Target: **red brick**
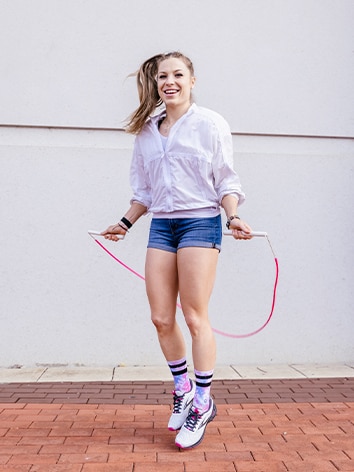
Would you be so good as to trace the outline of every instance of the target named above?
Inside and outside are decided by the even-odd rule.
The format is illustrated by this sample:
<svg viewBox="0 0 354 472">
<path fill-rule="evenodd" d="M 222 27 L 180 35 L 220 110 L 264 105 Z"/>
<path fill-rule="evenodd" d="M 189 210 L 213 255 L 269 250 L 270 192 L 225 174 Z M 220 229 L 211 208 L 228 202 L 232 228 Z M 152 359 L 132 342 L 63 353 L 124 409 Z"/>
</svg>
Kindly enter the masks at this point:
<svg viewBox="0 0 354 472">
<path fill-rule="evenodd" d="M 353 472 L 354 470 L 354 460 L 334 460 L 333 463 L 337 469 L 341 472 Z"/>
<path fill-rule="evenodd" d="M 104 444 L 108 444 L 110 440 L 110 438 L 107 434 L 107 436 L 94 437 L 90 437 L 84 436 L 85 437 L 76 436 L 64 438 L 64 444 L 67 445 L 81 445 L 83 444 L 89 446 L 93 444 L 96 445 Z"/>
<path fill-rule="evenodd" d="M 204 453 L 200 448 L 186 449 L 183 450 L 176 447 L 174 443 L 171 446 L 170 452 L 163 452 L 158 454 L 157 462 L 164 464 L 178 462 L 178 463 L 183 462 L 187 463 L 188 461 L 195 462 L 204 463 L 206 459 Z"/>
<path fill-rule="evenodd" d="M 33 466 L 29 465 L 10 465 L 6 464 L 1 466 L 1 472 L 29 472 L 31 467 Z"/>
<path fill-rule="evenodd" d="M 153 464 L 149 463 L 139 463 L 135 464 L 134 468 L 134 472 L 183 472 L 187 471 L 183 463 L 179 463 L 174 462 L 170 463 L 157 463 Z M 203 469 L 201 470 L 205 471 L 208 469 Z M 204 467 L 205 462 L 202 466 Z"/>
<path fill-rule="evenodd" d="M 185 464 L 185 472 L 218 472 L 216 471 L 225 472 L 236 472 L 236 467 L 233 462 L 220 461 L 216 462 L 209 462 L 197 463 L 189 462 Z"/>
<path fill-rule="evenodd" d="M 82 472 L 134 472 L 138 470 L 135 468 L 133 463 L 122 463 L 120 464 L 84 464 L 83 469 L 82 467 Z M 144 470 L 147 472 L 148 468 Z"/>
<path fill-rule="evenodd" d="M 106 463 L 108 459 L 108 454 L 86 454 L 68 453 L 64 453 L 60 455 L 59 463 L 81 464 L 88 463 Z"/>
<path fill-rule="evenodd" d="M 8 463 L 9 465 L 16 464 L 56 464 L 59 458 L 59 454 L 26 454 L 18 453 L 12 456 Z"/>
<path fill-rule="evenodd" d="M 46 437 L 45 439 L 42 437 L 35 437 L 29 436 L 31 437 L 23 437 L 17 442 L 17 446 L 20 447 L 21 445 L 21 451 L 23 446 L 30 445 L 38 445 L 40 446 L 44 444 L 49 445 L 54 445 L 63 444 L 65 440 L 65 437 L 50 438 Z"/>
<path fill-rule="evenodd" d="M 261 442 L 243 443 L 239 443 L 237 442 L 235 443 L 231 441 L 225 441 L 224 444 L 227 452 L 241 452 L 248 451 L 248 452 L 252 451 L 252 453 L 256 451 L 272 451 L 272 449 L 269 444 L 265 441 Z"/>
<path fill-rule="evenodd" d="M 13 428 L 9 429 L 6 435 L 6 437 L 12 436 L 21 437 L 29 436 L 36 437 L 40 436 L 43 437 L 47 437 L 50 433 L 51 429 L 38 429 L 40 430 L 21 428 Z"/>
<path fill-rule="evenodd" d="M 303 471 L 310 472 L 338 472 L 338 470 L 331 462 L 322 460 L 316 460 L 314 461 L 284 461 L 286 467 L 289 472 L 305 472 Z"/>
<path fill-rule="evenodd" d="M 244 461 L 235 461 L 236 471 L 239 472 L 289 472 L 285 465 L 281 462 L 272 461 L 268 461 L 266 464 L 258 462 Z M 300 472 L 311 472 L 310 470 L 304 469 Z"/>
<path fill-rule="evenodd" d="M 37 465 L 37 464 L 32 466 L 31 471 L 32 472 L 81 472 L 82 468 L 82 464 L 58 464 L 47 466 L 49 465 Z"/>
<path fill-rule="evenodd" d="M 52 445 L 44 444 L 41 448 L 39 452 L 41 454 L 51 454 L 55 453 L 62 454 L 85 454 L 87 449 L 87 445 L 86 444 L 82 445 L 63 445 L 65 444 Z"/>
<path fill-rule="evenodd" d="M 0 452 L 0 464 L 6 464 L 9 460 L 11 458 L 11 454 L 6 455 Z"/>
<path fill-rule="evenodd" d="M 50 431 L 49 432 L 49 437 L 63 437 L 77 436 L 81 437 L 86 436 L 91 436 L 93 432 L 93 428 L 80 429 L 68 428 L 63 428 L 57 427 L 59 428 L 54 428 Z M 37 431 L 33 430 L 31 430 L 35 432 Z"/>
<path fill-rule="evenodd" d="M 19 446 L 15 445 L 11 446 L 5 446 L 1 444 L 0 447 L 0 454 L 9 454 L 10 456 L 18 453 L 19 451 Z M 26 454 L 36 454 L 40 451 L 40 446 L 21 446 L 20 449 L 21 453 Z"/>
<path fill-rule="evenodd" d="M 253 460 L 253 455 L 252 457 L 251 451 L 247 450 L 243 451 L 231 452 L 220 452 L 222 453 L 215 452 L 210 452 L 206 451 L 205 456 L 207 461 L 216 462 L 232 461 L 236 462 L 237 460 L 242 461 Z"/>
<path fill-rule="evenodd" d="M 148 463 L 155 463 L 157 460 L 157 455 L 154 449 L 151 445 L 150 452 L 135 452 L 129 453 L 125 452 L 121 453 L 113 453 L 109 454 L 108 463 L 132 462 L 137 463 L 141 462 Z"/>
</svg>

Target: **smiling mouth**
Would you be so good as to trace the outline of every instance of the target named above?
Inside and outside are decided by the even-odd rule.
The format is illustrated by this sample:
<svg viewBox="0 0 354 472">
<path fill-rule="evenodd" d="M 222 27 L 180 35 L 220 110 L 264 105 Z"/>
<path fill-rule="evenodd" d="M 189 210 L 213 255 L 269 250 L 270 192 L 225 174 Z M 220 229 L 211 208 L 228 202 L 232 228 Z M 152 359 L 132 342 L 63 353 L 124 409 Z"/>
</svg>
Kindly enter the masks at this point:
<svg viewBox="0 0 354 472">
<path fill-rule="evenodd" d="M 175 89 L 167 89 L 169 90 L 165 90 L 164 93 L 166 95 L 171 96 L 179 92 L 179 90 Z"/>
</svg>

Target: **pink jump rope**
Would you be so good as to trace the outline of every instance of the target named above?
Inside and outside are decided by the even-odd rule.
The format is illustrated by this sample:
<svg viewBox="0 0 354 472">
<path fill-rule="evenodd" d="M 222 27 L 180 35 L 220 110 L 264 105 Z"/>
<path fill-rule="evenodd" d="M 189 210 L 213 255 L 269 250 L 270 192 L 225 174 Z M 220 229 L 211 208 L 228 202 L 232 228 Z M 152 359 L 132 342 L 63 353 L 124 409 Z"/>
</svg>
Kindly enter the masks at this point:
<svg viewBox="0 0 354 472">
<path fill-rule="evenodd" d="M 214 332 L 220 335 L 232 338 L 245 338 L 250 337 L 260 332 L 267 326 L 271 319 L 273 315 L 276 299 L 276 294 L 278 281 L 279 269 L 278 261 L 266 232 L 254 231 L 250 234 L 254 237 L 265 237 L 268 243 L 274 257 L 275 265 L 275 278 L 273 292 L 272 303 L 270 313 L 267 319 L 264 324 L 254 331 L 244 334 L 233 334 L 221 331 L 217 329 L 213 328 Z M 102 236 L 99 231 L 89 230 L 88 233 L 103 250 L 117 262 L 140 279 L 145 280 L 144 276 L 143 276 L 137 272 L 118 258 L 103 245 L 95 236 Z M 229 231 L 225 231 L 224 234 L 229 236 L 233 234 L 231 230 Z M 120 235 L 117 235 L 118 239 L 124 239 L 124 236 Z M 181 305 L 177 303 L 177 305 L 181 310 Z"/>
</svg>

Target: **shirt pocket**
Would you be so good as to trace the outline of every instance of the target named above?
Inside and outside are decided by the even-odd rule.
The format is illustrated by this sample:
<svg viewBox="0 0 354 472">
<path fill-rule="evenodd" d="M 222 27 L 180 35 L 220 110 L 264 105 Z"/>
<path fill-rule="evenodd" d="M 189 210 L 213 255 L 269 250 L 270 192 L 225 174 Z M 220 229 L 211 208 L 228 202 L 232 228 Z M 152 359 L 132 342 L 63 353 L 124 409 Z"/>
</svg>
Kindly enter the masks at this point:
<svg viewBox="0 0 354 472">
<path fill-rule="evenodd" d="M 161 152 L 154 152 L 144 156 L 143 167 L 144 165 L 144 171 L 150 182 L 155 183 L 159 181 L 163 174 L 162 164 L 162 160 L 164 156 Z"/>
<path fill-rule="evenodd" d="M 195 198 L 204 200 L 209 196 L 210 198 L 210 183 L 212 179 L 212 168 L 210 163 L 206 157 L 201 154 L 175 154 L 170 156 L 171 168 L 171 174 L 173 177 L 175 188 L 181 192 L 181 194 L 186 194 Z"/>
</svg>

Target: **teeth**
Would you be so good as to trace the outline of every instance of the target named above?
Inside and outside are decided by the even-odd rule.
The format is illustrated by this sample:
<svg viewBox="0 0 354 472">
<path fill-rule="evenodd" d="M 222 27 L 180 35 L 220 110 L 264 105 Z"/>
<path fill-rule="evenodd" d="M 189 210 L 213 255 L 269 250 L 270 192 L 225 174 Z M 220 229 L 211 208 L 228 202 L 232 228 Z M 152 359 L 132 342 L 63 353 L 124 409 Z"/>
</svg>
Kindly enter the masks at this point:
<svg viewBox="0 0 354 472">
<path fill-rule="evenodd" d="M 177 92 L 177 90 L 167 90 L 166 89 L 165 94 L 173 94 Z"/>
</svg>

